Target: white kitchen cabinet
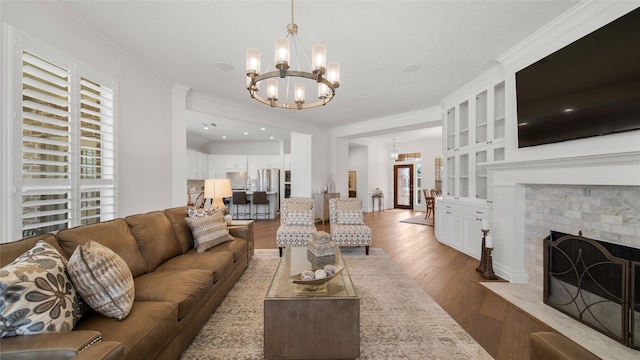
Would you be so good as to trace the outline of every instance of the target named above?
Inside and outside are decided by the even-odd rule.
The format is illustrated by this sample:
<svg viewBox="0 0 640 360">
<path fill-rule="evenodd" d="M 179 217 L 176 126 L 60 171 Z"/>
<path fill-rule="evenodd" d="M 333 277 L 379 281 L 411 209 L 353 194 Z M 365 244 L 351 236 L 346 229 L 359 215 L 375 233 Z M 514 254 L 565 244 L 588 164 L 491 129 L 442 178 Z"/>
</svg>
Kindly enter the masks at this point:
<svg viewBox="0 0 640 360">
<path fill-rule="evenodd" d="M 194 179 L 199 180 L 207 178 L 209 174 L 208 169 L 208 155 L 194 150 L 187 149 L 187 175 L 188 179 Z"/>
<path fill-rule="evenodd" d="M 291 155 L 289 152 L 288 154 L 284 154 L 284 170 L 291 170 Z"/>
</svg>

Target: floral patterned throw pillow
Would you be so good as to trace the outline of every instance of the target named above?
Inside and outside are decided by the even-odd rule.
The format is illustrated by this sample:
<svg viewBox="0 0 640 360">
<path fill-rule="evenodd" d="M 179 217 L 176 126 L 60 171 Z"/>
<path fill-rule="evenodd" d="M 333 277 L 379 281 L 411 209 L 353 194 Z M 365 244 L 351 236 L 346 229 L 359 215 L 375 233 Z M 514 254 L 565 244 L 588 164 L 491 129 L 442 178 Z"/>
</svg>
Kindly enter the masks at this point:
<svg viewBox="0 0 640 360">
<path fill-rule="evenodd" d="M 67 261 L 54 247 L 43 241 L 39 241 L 34 247 L 17 258 L 11 263 L 0 269 L 0 337 L 56 332 L 71 331 L 84 312 L 85 306 L 69 278 L 67 271 Z"/>
</svg>

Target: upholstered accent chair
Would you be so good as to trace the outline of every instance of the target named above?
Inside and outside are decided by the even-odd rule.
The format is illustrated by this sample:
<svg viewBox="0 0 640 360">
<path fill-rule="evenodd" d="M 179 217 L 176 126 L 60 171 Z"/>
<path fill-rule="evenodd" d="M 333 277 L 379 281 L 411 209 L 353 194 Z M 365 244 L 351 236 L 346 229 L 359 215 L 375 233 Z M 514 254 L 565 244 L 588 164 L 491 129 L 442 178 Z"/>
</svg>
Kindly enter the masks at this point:
<svg viewBox="0 0 640 360">
<path fill-rule="evenodd" d="M 286 247 L 305 246 L 310 238 L 317 230 L 314 223 L 314 199 L 305 197 L 292 197 L 284 199 L 281 207 L 280 226 L 277 231 L 276 236 L 277 245 L 279 249 L 280 256 L 282 256 L 282 249 Z"/>
<path fill-rule="evenodd" d="M 365 252 L 368 256 L 372 237 L 372 231 L 363 221 L 362 199 L 353 198 L 346 198 L 342 197 L 329 200 L 330 223 L 330 229 L 331 239 L 339 246 L 365 246 Z"/>
</svg>

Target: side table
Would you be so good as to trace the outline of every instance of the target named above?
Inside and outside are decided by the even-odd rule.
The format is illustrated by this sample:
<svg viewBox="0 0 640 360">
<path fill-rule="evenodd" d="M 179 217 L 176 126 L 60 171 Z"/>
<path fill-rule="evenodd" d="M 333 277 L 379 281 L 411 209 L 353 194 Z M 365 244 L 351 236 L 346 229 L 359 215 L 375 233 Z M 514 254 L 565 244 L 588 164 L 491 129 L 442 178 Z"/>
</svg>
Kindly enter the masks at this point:
<svg viewBox="0 0 640 360">
<path fill-rule="evenodd" d="M 384 196 L 381 192 L 381 194 L 375 194 L 375 193 L 371 195 L 372 199 L 372 211 L 375 211 L 375 200 L 377 197 L 378 201 L 378 211 L 382 211 L 383 209 L 382 207 Z"/>
<path fill-rule="evenodd" d="M 232 220 L 230 224 L 228 225 L 228 229 L 240 228 L 245 227 L 247 228 L 247 236 L 246 234 L 248 256 L 247 259 L 248 263 L 252 259 L 254 252 L 254 237 L 253 220 Z"/>
</svg>

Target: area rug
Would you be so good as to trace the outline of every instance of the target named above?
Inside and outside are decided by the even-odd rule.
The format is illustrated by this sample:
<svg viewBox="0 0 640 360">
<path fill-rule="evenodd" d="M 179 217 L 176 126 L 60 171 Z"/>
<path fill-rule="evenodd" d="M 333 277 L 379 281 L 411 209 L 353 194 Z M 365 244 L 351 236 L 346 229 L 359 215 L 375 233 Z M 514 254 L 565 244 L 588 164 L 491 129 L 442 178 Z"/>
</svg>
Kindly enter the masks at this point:
<svg viewBox="0 0 640 360">
<path fill-rule="evenodd" d="M 433 226 L 433 218 L 431 217 L 427 219 L 426 220 L 424 215 L 419 215 L 413 217 L 402 220 L 400 222 L 416 224 L 424 225 Z"/>
<path fill-rule="evenodd" d="M 469 335 L 434 301 L 407 276 L 402 270 L 381 248 L 371 248 L 369 256 L 365 256 L 362 249 L 343 249 L 343 255 L 361 301 L 361 347 L 361 359 L 493 359 L 490 355 Z M 258 249 L 249 267 L 216 311 L 202 328 L 189 347 L 181 356 L 180 360 L 221 359 L 263 359 L 263 300 L 279 260 L 278 250 Z"/>
</svg>

